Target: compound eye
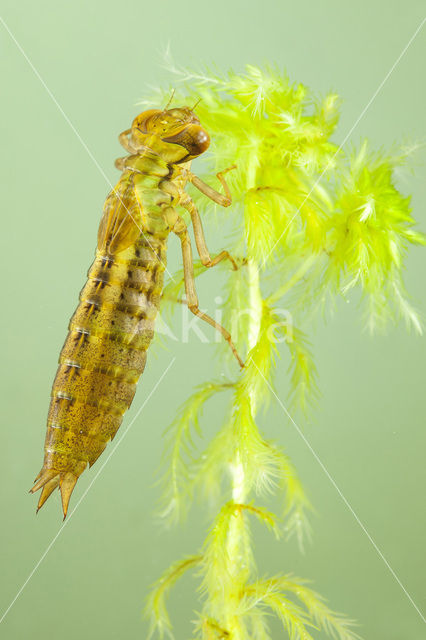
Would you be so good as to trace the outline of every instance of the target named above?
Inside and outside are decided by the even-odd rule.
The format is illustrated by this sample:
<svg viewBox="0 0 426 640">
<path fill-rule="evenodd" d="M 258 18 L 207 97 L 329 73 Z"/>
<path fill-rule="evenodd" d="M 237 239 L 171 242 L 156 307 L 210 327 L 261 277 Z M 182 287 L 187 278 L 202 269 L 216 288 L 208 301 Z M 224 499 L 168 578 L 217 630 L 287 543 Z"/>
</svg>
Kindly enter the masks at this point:
<svg viewBox="0 0 426 640">
<path fill-rule="evenodd" d="M 182 145 L 187 151 L 190 156 L 197 156 L 203 153 L 209 146 L 210 142 L 210 138 L 207 132 L 200 126 L 194 124 L 186 127 L 176 134 L 162 139 L 166 142 Z"/>
<path fill-rule="evenodd" d="M 210 138 L 207 132 L 202 128 L 195 125 L 193 129 L 198 129 L 196 134 L 193 138 L 194 145 L 198 148 L 198 155 L 206 151 L 210 144 Z"/>
</svg>

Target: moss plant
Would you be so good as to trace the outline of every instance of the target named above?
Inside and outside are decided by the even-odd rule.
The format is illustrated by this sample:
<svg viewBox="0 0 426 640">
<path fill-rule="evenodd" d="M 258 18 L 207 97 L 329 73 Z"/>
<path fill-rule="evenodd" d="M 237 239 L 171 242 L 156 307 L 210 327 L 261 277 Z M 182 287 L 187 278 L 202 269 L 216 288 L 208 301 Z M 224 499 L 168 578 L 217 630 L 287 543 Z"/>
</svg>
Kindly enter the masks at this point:
<svg viewBox="0 0 426 640">
<path fill-rule="evenodd" d="M 389 154 L 371 152 L 367 141 L 348 154 L 330 140 L 339 118 L 339 99 L 332 93 L 317 101 L 302 84 L 293 84 L 275 69 L 249 67 L 241 74 L 191 74 L 177 70 L 184 87 L 174 102 L 189 104 L 201 97 L 196 113 L 212 138 L 211 168 L 217 171 L 234 164 L 238 167 L 227 175 L 233 197 L 232 209 L 216 213 L 233 219 L 233 240 L 226 244 L 241 265 L 239 271 L 221 270 L 227 281 L 227 298 L 223 304 L 223 323 L 230 328 L 247 365 L 234 380 L 204 382 L 187 401 L 168 432 L 168 456 L 165 480 L 165 516 L 179 518 L 184 513 L 196 488 L 202 491 L 220 506 L 201 550 L 169 567 L 154 586 L 147 607 L 152 619 L 152 629 L 162 636 L 173 628 L 165 603 L 171 587 L 187 570 L 194 570 L 200 582 L 200 611 L 195 636 L 202 639 L 267 640 L 269 613 L 276 614 L 290 638 L 308 640 L 320 629 L 331 637 L 347 640 L 357 637 L 349 620 L 331 610 L 305 580 L 290 575 L 291 566 L 282 567 L 284 572 L 267 578 L 257 571 L 250 529 L 253 518 L 260 521 L 275 534 L 297 535 L 301 545 L 308 528 L 306 515 L 311 507 L 291 460 L 258 429 L 257 416 L 274 397 L 273 380 L 278 355 L 282 356 L 288 371 L 290 393 L 289 408 L 306 410 L 317 389 L 316 372 L 306 336 L 315 314 L 330 307 L 336 298 L 357 287 L 365 308 L 365 321 L 371 331 L 401 317 L 419 333 L 422 326 L 404 291 L 402 273 L 405 252 L 410 244 L 425 244 L 425 236 L 414 230 L 409 201 L 395 186 L 394 170 L 405 161 L 407 153 Z M 223 403 L 227 394 L 231 402 L 225 418 L 205 450 L 199 451 L 192 437 L 201 428 L 199 418 L 206 401 Z M 257 503 L 267 491 L 283 495 L 283 506 L 280 518 Z M 182 295 L 181 277 L 178 285 L 169 285 L 166 292 L 170 299 Z M 205 220 L 209 206 L 203 197 L 199 203 Z M 225 348 L 220 353 L 221 363 L 227 355 Z M 197 275 L 205 270 L 197 264 Z"/>
</svg>

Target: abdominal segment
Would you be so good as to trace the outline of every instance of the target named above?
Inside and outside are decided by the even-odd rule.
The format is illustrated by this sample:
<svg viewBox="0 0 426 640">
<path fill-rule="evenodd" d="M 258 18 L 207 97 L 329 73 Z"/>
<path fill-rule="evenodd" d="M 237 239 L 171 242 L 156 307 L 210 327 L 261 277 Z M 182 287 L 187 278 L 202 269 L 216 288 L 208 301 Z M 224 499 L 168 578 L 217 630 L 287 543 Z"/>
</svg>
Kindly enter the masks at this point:
<svg viewBox="0 0 426 640">
<path fill-rule="evenodd" d="M 87 282 L 80 294 L 80 302 L 69 324 L 69 332 L 59 358 L 59 365 L 52 390 L 46 433 L 44 463 L 31 492 L 42 489 L 38 505 L 38 510 L 56 487 L 60 486 L 64 516 L 67 512 L 70 497 L 78 478 L 87 466 L 93 465 L 119 429 L 124 413 L 130 406 L 136 390 L 136 384 L 145 366 L 147 349 L 154 335 L 154 325 L 162 289 L 166 255 L 165 238 L 141 236 L 134 244 L 115 256 L 102 255 L 99 251 L 89 271 Z"/>
</svg>

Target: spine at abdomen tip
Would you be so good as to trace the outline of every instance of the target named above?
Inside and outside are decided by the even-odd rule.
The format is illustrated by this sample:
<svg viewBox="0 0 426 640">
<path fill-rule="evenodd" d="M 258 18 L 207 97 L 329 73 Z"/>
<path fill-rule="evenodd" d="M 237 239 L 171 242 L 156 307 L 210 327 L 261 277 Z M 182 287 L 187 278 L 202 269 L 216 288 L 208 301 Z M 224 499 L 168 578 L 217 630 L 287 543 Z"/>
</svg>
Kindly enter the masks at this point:
<svg viewBox="0 0 426 640">
<path fill-rule="evenodd" d="M 68 335 L 60 355 L 58 370 L 53 385 L 47 425 L 44 465 L 31 492 L 42 488 L 38 509 L 42 506 L 55 488 L 60 485 L 64 515 L 66 514 L 70 497 L 78 478 L 87 466 L 95 462 L 119 428 L 124 412 L 129 408 L 134 396 L 138 379 L 145 367 L 147 349 L 154 335 L 154 324 L 162 289 L 165 260 L 165 245 L 157 243 L 155 248 L 141 243 L 134 248 L 134 256 L 119 260 L 98 255 L 89 271 L 87 283 L 80 294 L 80 302 L 70 322 Z"/>
</svg>

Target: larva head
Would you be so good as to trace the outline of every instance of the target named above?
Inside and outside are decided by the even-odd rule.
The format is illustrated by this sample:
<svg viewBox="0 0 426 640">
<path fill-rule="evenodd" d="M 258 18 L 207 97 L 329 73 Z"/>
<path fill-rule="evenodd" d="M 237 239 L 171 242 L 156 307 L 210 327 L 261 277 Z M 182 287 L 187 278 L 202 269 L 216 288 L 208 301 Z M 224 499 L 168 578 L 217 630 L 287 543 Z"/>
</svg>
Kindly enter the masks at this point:
<svg viewBox="0 0 426 640">
<path fill-rule="evenodd" d="M 203 153 L 208 148 L 210 141 L 208 133 L 203 129 L 197 116 L 187 107 L 162 110 L 153 109 L 145 111 L 136 117 L 132 124 L 131 132 L 133 147 L 138 148 L 149 147 L 164 158 L 168 163 L 180 163 L 189 161 Z"/>
</svg>

